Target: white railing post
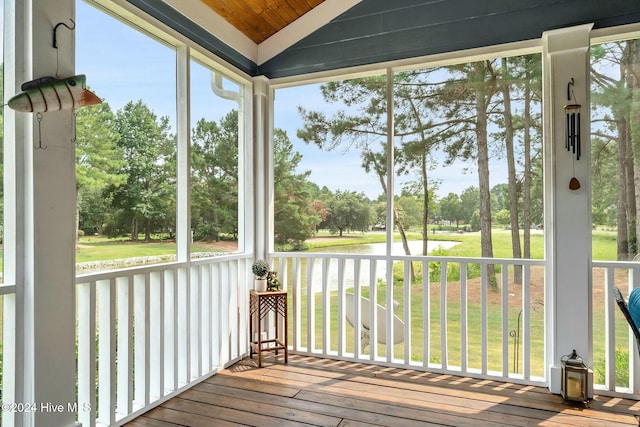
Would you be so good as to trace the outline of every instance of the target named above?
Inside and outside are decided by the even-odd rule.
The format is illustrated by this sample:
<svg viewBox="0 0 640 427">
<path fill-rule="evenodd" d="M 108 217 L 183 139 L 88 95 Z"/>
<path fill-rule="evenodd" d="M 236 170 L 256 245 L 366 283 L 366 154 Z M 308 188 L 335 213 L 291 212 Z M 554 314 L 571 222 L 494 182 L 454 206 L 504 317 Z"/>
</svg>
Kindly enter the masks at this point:
<svg viewBox="0 0 640 427">
<path fill-rule="evenodd" d="M 377 259 L 370 259 L 370 280 L 369 284 L 370 288 L 370 296 L 369 313 L 364 314 L 369 316 L 370 321 L 369 323 L 371 327 L 369 333 L 369 342 L 370 359 L 375 361 L 378 357 L 378 348 L 377 344 L 378 328 L 378 317 L 376 307 L 378 295 L 377 294 L 377 279 L 376 275 Z"/>
<path fill-rule="evenodd" d="M 362 343 L 362 328 L 361 297 L 360 274 L 360 259 L 356 259 L 354 262 L 354 297 L 353 301 L 354 305 L 353 309 L 354 315 L 354 357 L 357 359 L 361 357 Z M 375 338 L 373 342 L 370 341 L 370 345 L 375 345 Z"/>
<path fill-rule="evenodd" d="M 322 355 L 327 355 L 330 347 L 331 340 L 330 325 L 330 304 L 329 281 L 329 274 L 330 260 L 327 258 L 322 258 L 322 337 L 323 335 L 322 344 L 323 344 L 322 351 Z M 295 328 L 294 330 L 293 342 L 296 343 Z M 295 308 L 295 293 L 293 303 Z"/>
<path fill-rule="evenodd" d="M 523 369 L 524 380 L 531 380 L 531 345 L 530 341 L 531 337 L 530 329 L 531 321 L 531 310 L 532 306 L 531 301 L 531 273 L 529 264 L 528 265 L 523 266 L 523 281 L 522 285 L 523 299 L 523 306 L 522 308 L 523 312 L 522 333 Z"/>
<path fill-rule="evenodd" d="M 428 261 L 424 260 L 422 262 L 423 277 L 422 282 L 422 297 L 423 301 L 422 308 L 422 315 L 423 323 L 422 321 L 423 335 L 423 346 L 422 350 L 423 354 L 423 360 L 422 367 L 428 367 L 429 365 L 431 350 L 431 340 L 430 335 L 431 325 L 430 312 L 431 314 L 430 306 L 431 302 L 430 291 L 430 266 Z"/>
<path fill-rule="evenodd" d="M 191 348 L 189 303 L 190 299 L 190 281 L 189 274 L 186 267 L 181 267 L 176 272 L 177 279 L 176 288 L 178 304 L 178 311 L 177 315 L 178 319 L 177 339 L 178 351 L 177 353 L 178 385 L 180 387 L 190 382 L 191 377 L 190 352 Z"/>
<path fill-rule="evenodd" d="M 213 369 L 211 340 L 212 332 L 212 295 L 211 272 L 211 266 L 207 264 L 198 266 L 201 284 L 201 299 L 200 303 L 201 319 L 201 360 L 203 372 L 208 372 Z"/>
<path fill-rule="evenodd" d="M 461 318 L 460 323 L 461 334 L 460 338 L 461 342 L 461 371 L 464 373 L 468 372 L 468 313 L 467 274 L 468 270 L 466 262 L 460 262 L 460 305 L 461 309 L 460 318 Z"/>
<path fill-rule="evenodd" d="M 615 391 L 616 383 L 616 360 L 615 356 L 616 340 L 616 336 L 614 299 L 611 294 L 612 290 L 615 285 L 614 270 L 610 268 L 606 268 L 604 278 L 605 316 L 605 358 L 606 362 L 605 367 L 605 388 L 610 391 Z M 631 337 L 631 330 L 628 330 L 628 336 Z"/>
<path fill-rule="evenodd" d="M 306 289 L 307 295 L 307 309 L 306 313 L 307 319 L 307 352 L 313 352 L 315 347 L 315 329 L 316 325 L 315 320 L 315 294 L 313 284 L 313 274 L 315 262 L 315 258 L 308 258 L 307 262 Z"/>
<path fill-rule="evenodd" d="M 338 356 L 344 356 L 346 351 L 346 323 L 344 319 L 346 318 L 345 301 L 344 277 L 345 263 L 345 259 L 341 257 L 337 259 L 338 267 L 338 281 L 337 285 L 338 289 L 337 301 L 338 315 Z"/>
<path fill-rule="evenodd" d="M 179 370 L 178 365 L 179 361 L 178 348 L 178 335 L 179 325 L 178 321 L 179 305 L 178 307 L 179 300 L 176 285 L 176 274 L 175 270 L 166 270 L 164 274 L 165 298 L 165 313 L 164 317 L 165 331 L 164 351 L 165 355 L 164 362 L 164 383 L 167 390 L 163 390 L 163 395 L 178 388 L 179 379 L 178 374 Z"/>
<path fill-rule="evenodd" d="M 488 268 L 487 264 L 483 263 L 481 265 L 481 280 L 480 284 L 481 298 L 481 356 L 481 375 L 487 375 L 488 371 L 488 325 L 487 302 L 487 289 L 490 280 L 488 276 Z"/>
<path fill-rule="evenodd" d="M 189 365 L 191 366 L 191 375 L 189 381 L 202 375 L 201 356 L 201 324 L 202 322 L 200 301 L 201 303 L 201 284 L 200 270 L 197 265 L 189 267 L 189 274 L 191 279 L 190 284 L 190 296 L 188 304 L 189 306 L 188 312 L 190 317 L 189 322 L 189 334 L 191 338 Z"/>
<path fill-rule="evenodd" d="M 95 282 L 90 282 L 77 285 L 77 312 L 78 318 L 84 321 L 78 322 L 77 329 L 78 355 L 78 396 L 77 400 L 78 420 L 82 423 L 83 427 L 95 427 L 96 377 L 96 348 L 95 344 L 96 332 L 96 318 L 95 307 L 96 301 Z"/>
<path fill-rule="evenodd" d="M 502 308 L 501 312 L 502 316 L 502 336 L 504 337 L 502 341 L 502 377 L 509 378 L 509 340 L 505 337 L 509 337 L 509 292 L 508 285 L 509 281 L 508 272 L 508 264 L 501 264 L 501 294 Z"/>
<path fill-rule="evenodd" d="M 243 311 L 239 310 L 243 301 L 242 308 L 249 304 L 247 297 L 249 291 L 245 286 L 241 286 L 238 279 L 238 269 L 235 260 L 224 264 L 224 269 L 226 273 L 225 282 L 225 286 L 229 291 L 229 299 L 225 300 L 229 302 L 226 306 L 229 311 L 229 334 L 231 338 L 230 347 L 229 358 L 227 362 L 237 359 L 247 352 L 241 351 L 240 338 L 245 336 L 246 326 L 244 329 L 240 328 L 241 324 L 247 325 L 240 318 Z M 245 343 L 242 348 L 247 348 Z"/>
<path fill-rule="evenodd" d="M 149 296 L 150 300 L 149 307 L 149 361 L 148 359 L 150 380 L 149 385 L 149 398 L 153 401 L 161 398 L 164 394 L 164 343 L 165 335 L 164 324 L 165 307 L 164 309 L 165 299 L 164 272 L 160 271 L 150 272 L 149 283 Z"/>
<path fill-rule="evenodd" d="M 112 425 L 116 420 L 116 305 L 116 278 L 97 281 L 96 285 L 98 294 L 98 337 L 99 359 L 98 364 L 99 368 L 98 375 L 98 404 L 97 411 L 99 415 L 98 421 L 105 425 Z M 78 323 L 82 322 L 82 317 L 78 317 Z"/>
<path fill-rule="evenodd" d="M 117 411 L 122 417 L 132 412 L 133 398 L 133 383 L 131 380 L 133 373 L 133 293 L 130 284 L 130 276 L 117 277 L 117 345 L 118 351 L 117 362 Z"/>
<path fill-rule="evenodd" d="M 17 330 L 16 317 L 16 301 L 15 286 L 12 293 L 2 295 L 2 371 L 3 375 L 2 380 L 2 396 L 3 402 L 17 402 L 16 396 L 17 352 L 17 338 L 16 334 Z M 15 413 L 11 411 L 2 411 L 0 421 L 0 425 L 7 427 L 15 427 Z"/>
<path fill-rule="evenodd" d="M 220 329 L 222 333 L 221 336 L 221 366 L 226 364 L 232 359 L 230 359 L 232 351 L 231 333 L 231 318 L 230 313 L 235 311 L 230 307 L 231 295 L 228 283 L 228 268 L 223 264 L 220 268 L 220 287 L 221 295 L 219 308 L 220 310 Z"/>
<path fill-rule="evenodd" d="M 448 344 L 447 340 L 448 334 L 448 324 L 447 320 L 448 316 L 447 291 L 447 273 L 448 265 L 446 261 L 441 263 L 440 278 L 440 327 L 441 363 L 442 369 L 448 369 Z"/>
<path fill-rule="evenodd" d="M 134 332 L 134 379 L 135 377 L 134 389 L 135 409 L 148 406 L 150 396 L 149 392 L 150 386 L 150 365 L 149 360 L 150 356 L 149 321 L 149 297 L 150 293 L 149 288 L 149 274 L 135 274 L 133 278 L 134 310 L 133 316 Z"/>
<path fill-rule="evenodd" d="M 222 275 L 220 265 L 214 264 L 212 267 L 212 276 L 213 280 L 212 285 L 212 308 L 213 312 L 212 319 L 212 329 L 213 333 L 212 340 L 212 361 L 215 367 L 223 364 L 222 359 L 222 340 L 223 332 L 221 327 L 222 323 L 222 310 L 221 306 L 223 305 L 222 294 Z"/>
<path fill-rule="evenodd" d="M 291 324 L 293 325 L 293 349 L 300 349 L 302 345 L 300 338 L 301 334 L 301 318 L 302 314 L 301 301 L 301 283 L 300 260 L 296 258 L 293 260 L 292 273 L 292 287 L 293 307 L 292 311 L 293 317 Z"/>
<path fill-rule="evenodd" d="M 412 284 L 411 282 L 412 260 L 405 260 L 404 265 L 404 282 L 403 307 L 404 329 L 403 333 L 404 337 L 404 362 L 407 366 L 411 364 L 411 325 L 412 327 L 411 318 L 411 292 Z M 393 345 L 393 342 L 392 342 L 387 345 Z"/>
</svg>

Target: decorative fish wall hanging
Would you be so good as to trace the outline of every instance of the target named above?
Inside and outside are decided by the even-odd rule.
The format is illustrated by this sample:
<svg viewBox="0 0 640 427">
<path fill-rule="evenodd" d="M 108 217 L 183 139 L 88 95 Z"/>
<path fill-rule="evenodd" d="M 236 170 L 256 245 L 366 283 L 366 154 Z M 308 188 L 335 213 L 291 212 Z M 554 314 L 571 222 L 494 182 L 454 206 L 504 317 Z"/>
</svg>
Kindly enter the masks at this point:
<svg viewBox="0 0 640 427">
<path fill-rule="evenodd" d="M 8 102 L 8 106 L 13 109 L 20 112 L 34 112 L 39 113 L 44 112 L 66 110 L 74 110 L 83 107 L 99 104 L 102 102 L 100 98 L 92 92 L 86 89 L 86 76 L 82 74 L 66 78 L 58 78 L 50 76 L 39 78 L 22 84 L 21 88 L 22 92 L 11 98 Z"/>
<path fill-rule="evenodd" d="M 103 101 L 86 88 L 86 76 L 82 74 L 65 78 L 58 78 L 58 67 L 56 66 L 56 76 L 46 76 L 26 82 L 21 85 L 22 92 L 15 95 L 6 104 L 15 111 L 36 113 L 36 117 L 38 121 L 38 144 L 34 149 L 45 149 L 48 147 L 42 144 L 42 127 L 43 113 L 53 111 L 72 110 L 73 126 L 75 130 L 76 109 L 84 107 L 99 104 Z M 59 64 L 58 52 L 57 31 L 59 27 L 63 26 L 72 31 L 75 29 L 75 21 L 70 19 L 72 25 L 70 26 L 62 22 L 58 23 L 53 29 L 53 46 L 56 50 L 56 64 Z M 76 142 L 74 136 L 71 142 Z"/>
</svg>

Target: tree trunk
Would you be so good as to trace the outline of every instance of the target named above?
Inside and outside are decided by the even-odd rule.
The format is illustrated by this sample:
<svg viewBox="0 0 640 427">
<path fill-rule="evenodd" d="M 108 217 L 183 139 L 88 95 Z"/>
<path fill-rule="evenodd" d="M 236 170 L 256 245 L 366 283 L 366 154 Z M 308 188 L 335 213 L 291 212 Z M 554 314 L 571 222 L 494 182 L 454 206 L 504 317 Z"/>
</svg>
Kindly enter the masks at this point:
<svg viewBox="0 0 640 427">
<path fill-rule="evenodd" d="M 517 181 L 514 150 L 514 132 L 511 108 L 510 80 L 508 77 L 508 67 L 507 58 L 502 58 L 502 70 L 501 89 L 504 108 L 503 112 L 505 133 L 505 142 L 508 176 L 509 205 L 512 247 L 512 254 L 514 259 L 522 258 L 521 251 L 519 229 L 519 222 L 518 199 Z M 514 283 L 518 284 L 522 284 L 522 265 L 514 265 Z"/>
<path fill-rule="evenodd" d="M 145 222 L 145 242 L 147 243 L 151 242 L 151 221 L 150 219 L 146 219 Z"/>
<path fill-rule="evenodd" d="M 399 234 L 400 232 L 403 248 L 406 255 L 411 255 L 411 253 L 405 231 L 402 224 L 398 213 L 394 205 L 393 210 L 393 219 L 398 228 Z M 378 175 L 379 180 L 383 189 L 383 194 L 387 195 L 387 187 L 383 176 L 379 174 Z M 410 266 L 410 280 L 412 284 L 415 279 L 415 273 L 413 264 L 411 261 Z"/>
<path fill-rule="evenodd" d="M 627 79 L 628 89 L 631 94 L 630 108 L 627 134 L 629 143 L 626 145 L 632 150 L 627 155 L 626 161 L 634 165 L 628 169 L 628 173 L 633 173 L 633 177 L 627 177 L 627 199 L 636 201 L 627 205 L 630 210 L 627 220 L 631 227 L 627 236 L 634 239 L 629 241 L 629 252 L 635 254 L 638 252 L 638 242 L 640 242 L 640 219 L 637 214 L 640 209 L 640 194 L 634 190 L 640 187 L 640 109 L 638 106 L 640 102 L 640 83 L 638 78 L 640 71 L 640 42 L 637 40 L 628 40 L 626 44 L 629 59 L 628 66 Z"/>
<path fill-rule="evenodd" d="M 477 155 L 479 186 L 480 210 L 481 246 L 481 253 L 483 258 L 493 258 L 492 241 L 492 232 L 490 198 L 489 159 L 487 125 L 487 108 L 491 90 L 486 83 L 486 65 L 484 61 L 474 63 L 475 74 L 477 79 L 475 91 L 476 123 L 475 128 L 477 147 Z M 487 278 L 490 289 L 497 289 L 497 283 L 494 265 L 492 264 L 487 266 Z"/>
<path fill-rule="evenodd" d="M 617 213 L 617 223 L 618 227 L 617 236 L 617 260 L 626 260 L 633 257 L 632 253 L 630 257 L 629 228 L 630 219 L 629 216 L 629 201 L 633 201 L 629 198 L 627 178 L 628 180 L 628 170 L 629 166 L 626 156 L 628 151 L 632 151 L 628 148 L 629 142 L 627 137 L 626 120 L 622 119 L 617 120 L 618 130 L 618 146 L 617 159 L 619 174 L 618 190 Z"/>
<path fill-rule="evenodd" d="M 428 228 L 429 206 L 429 199 L 428 182 L 427 167 L 426 150 L 422 156 L 422 161 L 421 168 L 423 184 L 423 203 L 422 226 L 422 236 L 423 244 L 422 255 L 428 255 Z"/>
<path fill-rule="evenodd" d="M 524 133 L 524 161 L 523 184 L 523 242 L 524 246 L 523 255 L 525 259 L 531 259 L 531 241 L 530 237 L 531 223 L 531 172 L 532 167 L 531 156 L 531 104 L 532 100 L 530 64 L 532 59 L 528 57 L 525 63 L 526 71 L 525 76 L 523 129 Z"/>
<path fill-rule="evenodd" d="M 420 164 L 423 195 L 422 228 L 422 255 L 428 255 L 428 229 L 429 207 L 429 193 L 427 159 L 428 152 L 430 148 L 425 131 L 425 126 L 422 121 L 419 109 L 414 102 L 413 98 L 409 98 L 408 101 L 409 101 L 420 130 L 421 141 Z"/>
<path fill-rule="evenodd" d="M 132 220 L 131 227 L 131 240 L 134 241 L 138 241 L 138 221 L 136 216 L 134 216 Z"/>
</svg>

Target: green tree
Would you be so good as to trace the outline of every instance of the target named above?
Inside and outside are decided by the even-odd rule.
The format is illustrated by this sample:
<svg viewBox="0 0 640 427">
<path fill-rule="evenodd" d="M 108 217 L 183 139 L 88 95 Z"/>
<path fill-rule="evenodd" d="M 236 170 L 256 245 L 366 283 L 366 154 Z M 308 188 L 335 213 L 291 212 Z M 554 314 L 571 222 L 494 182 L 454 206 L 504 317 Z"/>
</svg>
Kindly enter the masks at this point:
<svg viewBox="0 0 640 427">
<path fill-rule="evenodd" d="M 116 127 L 115 117 L 108 103 L 104 102 L 95 106 L 79 109 L 76 114 L 76 188 L 78 203 L 78 228 L 90 232 L 102 233 L 102 228 L 111 209 L 106 202 L 103 193 L 110 186 L 114 188 L 126 183 L 127 175 L 121 172 L 125 164 L 123 149 L 118 145 L 120 136 Z"/>
<path fill-rule="evenodd" d="M 126 162 L 120 173 L 127 176 L 126 182 L 120 186 L 111 185 L 106 192 L 112 197 L 112 206 L 119 210 L 118 219 L 129 223 L 121 227 L 130 231 L 132 241 L 137 241 L 139 232 L 144 232 L 146 242 L 151 241 L 152 228 L 166 225 L 164 221 L 176 211 L 170 206 L 175 196 L 175 176 L 169 173 L 172 166 L 171 162 L 175 154 L 175 143 L 169 132 L 169 124 L 167 116 L 158 118 L 140 99 L 137 103 L 129 102 L 116 113 L 116 127 L 120 136 L 119 145 L 123 151 Z"/>
<path fill-rule="evenodd" d="M 420 199 L 406 195 L 401 195 L 400 197 L 396 197 L 395 204 L 398 210 L 402 222 L 407 229 L 413 229 L 416 227 L 421 227 L 422 221 L 423 206 L 421 203 Z"/>
<path fill-rule="evenodd" d="M 324 206 L 315 205 L 309 195 L 310 187 L 306 184 L 310 171 L 297 174 L 296 170 L 302 159 L 302 154 L 293 150 L 293 145 L 286 132 L 280 129 L 274 129 L 274 240 L 278 243 L 283 244 L 288 243 L 298 247 L 306 240 L 311 237 L 326 214 Z"/>
<path fill-rule="evenodd" d="M 331 230 L 337 233 L 342 237 L 345 231 L 367 231 L 371 223 L 372 212 L 369 200 L 361 193 L 337 190 L 329 206 L 328 222 Z"/>
<path fill-rule="evenodd" d="M 522 175 L 522 220 L 524 229 L 523 236 L 523 256 L 527 259 L 531 258 L 531 243 L 530 232 L 534 220 L 540 225 L 543 221 L 542 158 L 541 132 L 542 128 L 541 119 L 541 109 L 533 108 L 535 103 L 540 104 L 542 97 L 542 61 L 540 55 L 528 55 L 518 58 L 524 71 L 522 79 L 522 90 L 523 108 L 521 117 L 522 127 L 523 168 Z"/>
<path fill-rule="evenodd" d="M 495 213 L 495 221 L 500 225 L 505 226 L 509 226 L 510 224 L 511 219 L 511 215 L 508 209 L 503 209 Z"/>
<path fill-rule="evenodd" d="M 640 174 L 640 78 L 640 44 L 637 39 L 628 41 L 607 43 L 592 47 L 591 52 L 592 63 L 591 74 L 592 89 L 591 101 L 593 110 L 591 125 L 592 138 L 616 145 L 616 168 L 618 172 L 617 185 L 616 222 L 618 230 L 617 237 L 617 259 L 626 259 L 638 252 L 637 242 L 640 229 L 637 224 L 640 220 L 636 214 L 640 205 L 640 197 L 635 184 Z M 607 154 L 600 149 L 592 155 Z M 596 192 L 593 197 L 605 194 Z M 595 205 L 603 205 L 596 200 Z"/>
<path fill-rule="evenodd" d="M 236 240 L 238 232 L 238 112 L 233 110 L 217 122 L 199 119 L 193 132 L 192 141 L 191 183 L 192 193 L 192 207 L 191 212 L 194 231 L 194 238 L 208 241 L 219 240 L 222 233 L 230 235 Z"/>
<path fill-rule="evenodd" d="M 462 213 L 462 218 L 463 222 L 471 224 L 471 219 L 475 213 L 479 212 L 479 199 L 480 195 L 477 187 L 472 186 L 467 188 L 461 193 L 460 198 Z M 476 231 L 480 229 L 478 228 L 471 227 Z"/>
<path fill-rule="evenodd" d="M 365 78 L 331 82 L 321 86 L 322 95 L 328 103 L 343 103 L 344 109 L 327 118 L 323 113 L 299 109 L 305 123 L 303 128 L 298 131 L 298 136 L 305 141 L 314 143 L 324 150 L 332 150 L 340 147 L 344 150 L 355 148 L 360 150 L 363 168 L 377 177 L 384 194 L 387 193 L 386 183 L 388 150 L 386 141 L 387 125 L 386 76 L 373 76 Z M 426 254 L 428 236 L 426 229 L 428 221 L 429 194 L 429 184 L 427 180 L 427 172 L 431 161 L 430 152 L 432 141 L 430 137 L 427 124 L 422 123 L 421 111 L 426 109 L 425 101 L 428 97 L 410 96 L 419 86 L 412 81 L 416 77 L 411 73 L 397 73 L 394 77 L 394 85 L 397 105 L 394 134 L 402 143 L 394 149 L 395 169 L 401 175 L 417 170 L 423 183 L 423 253 Z M 393 212 L 395 225 L 400 233 L 405 253 L 411 255 L 400 214 L 394 207 Z"/>
<path fill-rule="evenodd" d="M 498 90 L 497 81 L 493 78 L 491 71 L 494 66 L 490 60 L 476 62 L 448 67 L 452 77 L 447 83 L 446 95 L 443 100 L 448 109 L 445 116 L 455 121 L 456 133 L 446 148 L 449 157 L 448 162 L 459 160 L 465 162 L 474 161 L 477 166 L 479 199 L 479 214 L 481 237 L 481 256 L 487 258 L 492 258 L 493 254 L 491 222 L 491 208 L 489 162 L 490 155 L 489 118 L 490 113 L 495 108 L 498 101 L 496 97 Z M 495 288 L 497 283 L 493 265 L 488 265 L 487 271 L 490 287 Z"/>
<path fill-rule="evenodd" d="M 615 206 L 616 207 L 618 200 L 619 172 L 617 168 L 617 146 L 599 137 L 595 136 L 591 139 L 592 150 L 592 218 L 594 225 L 604 225 L 615 228 L 617 217 Z"/>
<path fill-rule="evenodd" d="M 458 226 L 460 221 L 463 219 L 463 213 L 462 204 L 458 195 L 452 192 L 450 192 L 446 197 L 441 199 L 439 204 L 440 206 L 440 212 L 443 220 L 447 220 L 453 222 Z"/>
<path fill-rule="evenodd" d="M 499 211 L 504 210 L 508 211 L 510 206 L 510 202 L 509 185 L 505 183 L 500 183 L 502 184 L 497 184 L 491 188 L 492 206 L 492 211 L 494 214 Z"/>
</svg>

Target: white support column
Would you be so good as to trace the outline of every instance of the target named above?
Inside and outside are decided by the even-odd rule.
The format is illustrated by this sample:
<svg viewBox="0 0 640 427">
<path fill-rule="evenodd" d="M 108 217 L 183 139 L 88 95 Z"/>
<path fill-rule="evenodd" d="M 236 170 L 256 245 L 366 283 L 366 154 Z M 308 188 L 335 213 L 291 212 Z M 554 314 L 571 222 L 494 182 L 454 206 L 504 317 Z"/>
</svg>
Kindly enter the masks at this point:
<svg viewBox="0 0 640 427">
<path fill-rule="evenodd" d="M 6 236 L 6 250 L 14 253 L 6 258 L 5 273 L 8 280 L 15 280 L 17 290 L 16 323 L 18 341 L 15 403 L 32 404 L 35 411 L 16 414 L 15 425 L 29 427 L 67 427 L 76 425 L 73 409 L 76 400 L 75 385 L 76 362 L 75 347 L 75 240 L 76 232 L 75 147 L 72 141 L 74 133 L 72 111 L 48 112 L 38 121 L 35 114 L 9 111 L 5 106 L 5 182 L 11 183 L 6 190 L 8 197 L 16 203 L 5 211 L 5 229 L 15 227 L 14 232 Z M 61 26 L 57 34 L 58 49 L 53 47 L 53 28 L 59 21 L 71 26 L 70 20 L 75 18 L 75 0 L 6 0 L 5 11 L 16 36 L 5 38 L 5 91 L 6 99 L 21 91 L 20 86 L 26 81 L 45 76 L 69 77 L 75 74 L 75 33 Z"/>
<path fill-rule="evenodd" d="M 387 342 L 395 342 L 393 337 L 395 332 L 392 327 L 394 324 L 394 312 L 392 308 L 394 306 L 393 283 L 393 259 L 391 258 L 394 236 L 394 232 L 396 228 L 394 213 L 394 183 L 395 171 L 394 146 L 395 132 L 394 109 L 394 70 L 387 67 L 386 74 L 387 124 L 387 145 L 388 149 L 387 156 L 387 180 L 386 184 L 387 188 L 386 203 L 386 293 L 386 332 Z M 387 345 L 386 357 L 388 362 L 392 362 L 394 358 L 394 345 Z M 377 338 L 374 337 L 374 344 Z"/>
<path fill-rule="evenodd" d="M 238 188 L 243 190 L 239 199 L 238 214 L 239 233 L 238 238 L 238 252 L 242 253 L 249 249 L 254 248 L 253 198 L 250 192 L 252 186 L 254 173 L 253 168 L 253 143 L 254 139 L 253 130 L 253 113 L 252 104 L 253 89 L 251 85 L 243 83 L 240 89 L 238 108 L 239 127 L 238 142 L 238 157 L 239 161 L 238 168 Z"/>
<path fill-rule="evenodd" d="M 589 125 L 590 121 L 589 49 L 591 24 L 543 33 L 543 84 L 545 199 L 545 258 L 549 260 L 545 278 L 546 336 L 546 358 L 549 369 L 549 389 L 556 394 L 560 392 L 560 358 L 575 349 L 585 360 L 588 366 L 592 367 L 592 347 L 591 216 L 590 153 Z M 577 103 L 582 105 L 581 114 L 581 156 L 578 161 L 573 153 L 565 149 L 565 116 L 564 105 L 574 102 L 567 101 L 567 86 L 572 78 L 575 84 L 571 87 Z M 573 176 L 580 181 L 580 189 L 570 190 L 569 183 Z"/>
<path fill-rule="evenodd" d="M 176 51 L 176 73 L 177 91 L 176 95 L 177 109 L 177 191 L 176 198 L 177 202 L 176 221 L 177 260 L 183 262 L 190 260 L 191 254 L 191 220 L 190 149 L 191 140 L 190 135 L 190 52 L 187 46 L 179 46 Z"/>
<path fill-rule="evenodd" d="M 253 194 L 254 236 L 254 253 L 256 258 L 265 258 L 272 249 L 273 222 L 269 214 L 273 212 L 272 175 L 270 171 L 273 155 L 272 150 L 268 147 L 271 140 L 272 108 L 268 105 L 272 103 L 269 93 L 268 79 L 261 76 L 254 79 L 253 92 L 253 115 L 254 119 L 253 158 L 254 165 L 253 188 L 249 191 Z"/>
<path fill-rule="evenodd" d="M 19 114 L 5 106 L 3 110 L 4 150 L 4 224 L 3 235 L 4 257 L 4 282 L 8 284 L 24 284 L 24 247 L 22 237 L 25 231 L 24 203 L 25 173 L 24 151 L 18 142 L 31 138 L 31 129 L 27 124 L 30 118 L 23 114 Z M 23 349 L 25 345 L 25 318 L 23 314 L 24 298 L 24 287 L 17 285 L 15 296 L 4 296 L 5 320 L 9 314 L 8 307 L 15 316 L 14 330 L 8 334 L 3 330 L 3 369 L 10 374 L 3 377 L 3 403 L 21 402 L 27 390 L 23 373 L 26 366 Z M 18 0 L 4 1 L 4 34 L 16 34 L 13 39 L 4 36 L 4 81 L 5 101 L 13 89 L 20 87 L 19 79 L 23 78 L 23 52 L 19 49 L 24 43 L 25 31 L 16 31 L 23 26 L 25 10 L 24 4 Z M 25 424 L 23 420 L 24 414 L 1 411 L 2 425 L 8 427 L 20 426 Z M 2 328 L 10 328 L 6 321 Z"/>
</svg>

